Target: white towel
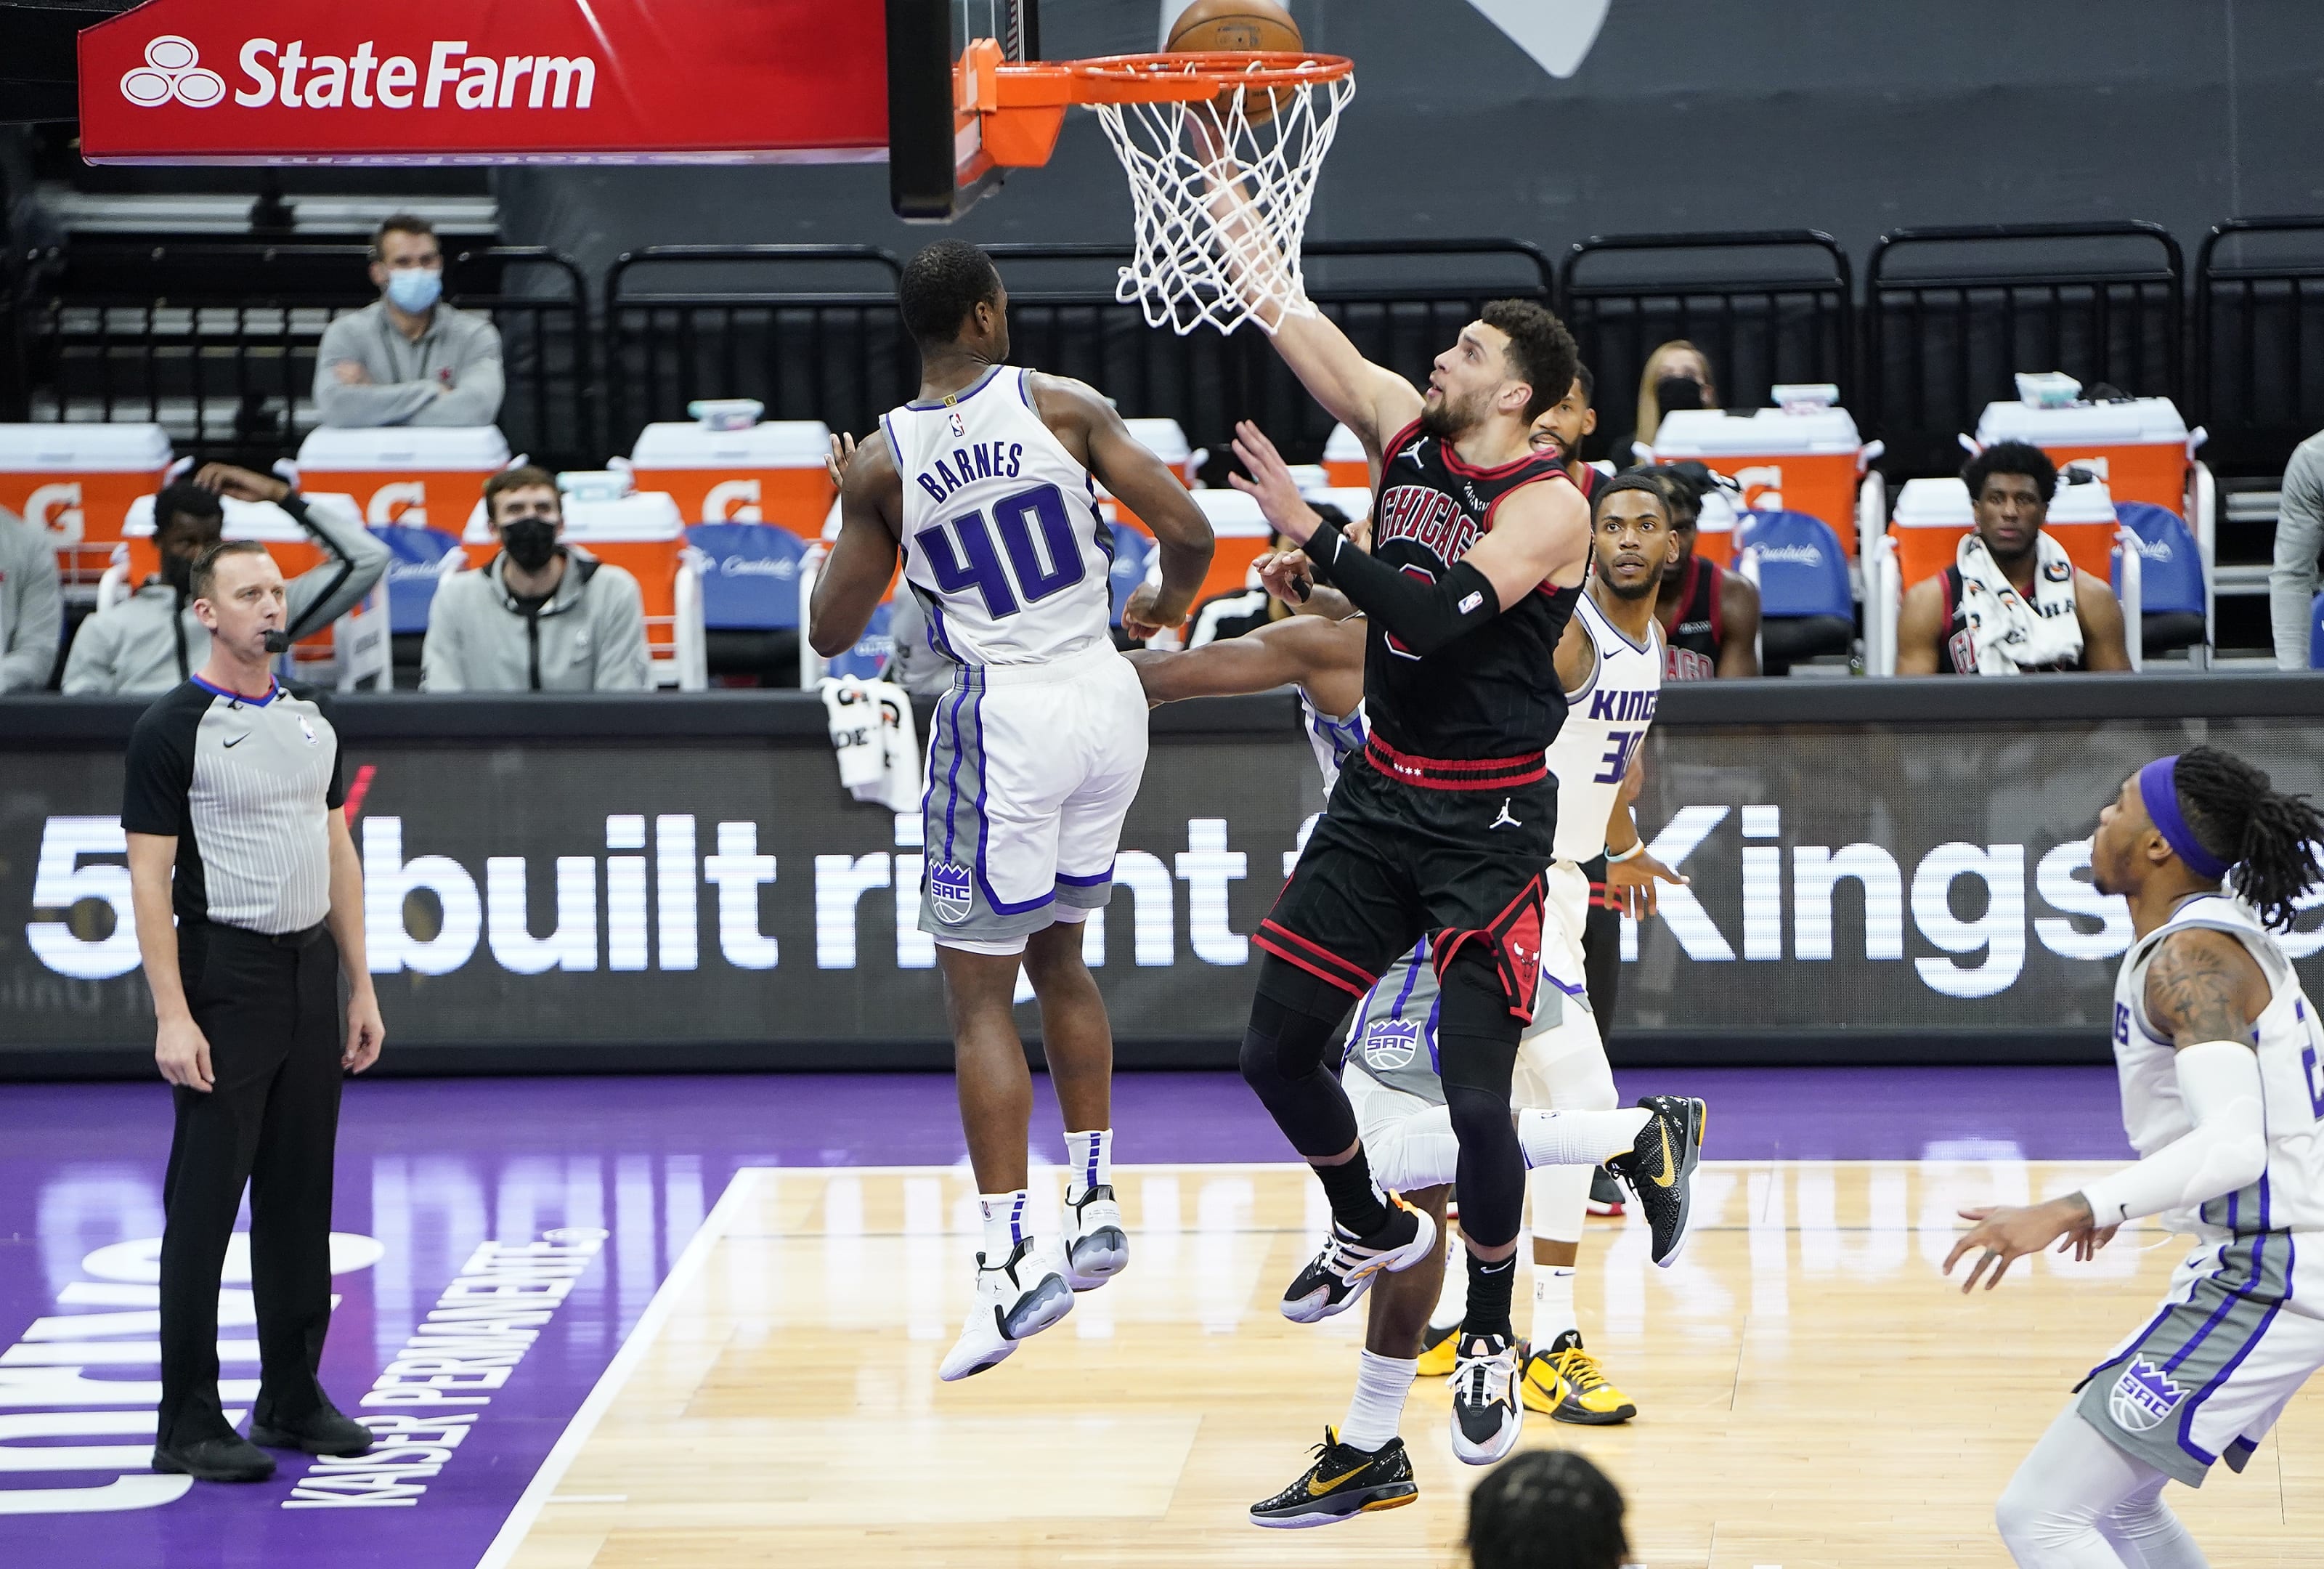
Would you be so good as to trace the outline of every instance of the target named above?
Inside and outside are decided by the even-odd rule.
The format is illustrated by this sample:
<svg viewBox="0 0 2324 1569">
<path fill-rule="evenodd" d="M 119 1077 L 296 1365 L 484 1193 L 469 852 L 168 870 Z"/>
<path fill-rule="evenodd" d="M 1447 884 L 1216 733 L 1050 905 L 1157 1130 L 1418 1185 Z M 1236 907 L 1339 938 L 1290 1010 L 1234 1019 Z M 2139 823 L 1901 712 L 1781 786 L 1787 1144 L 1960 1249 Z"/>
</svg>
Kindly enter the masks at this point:
<svg viewBox="0 0 2324 1569">
<path fill-rule="evenodd" d="M 1956 554 L 1962 582 L 1961 607 L 1979 675 L 2007 675 L 2080 664 L 2084 642 L 2076 610 L 2075 569 L 2063 547 L 2045 533 L 2036 535 L 2037 557 L 2034 602 L 2029 605 L 1997 566 L 1981 537 L 1973 531 L 1963 538 Z"/>
<path fill-rule="evenodd" d="M 914 716 L 908 697 L 901 688 L 885 681 L 825 678 L 819 684 L 843 784 L 857 800 L 881 803 L 897 814 L 918 810 L 922 792 L 922 766 Z"/>
</svg>

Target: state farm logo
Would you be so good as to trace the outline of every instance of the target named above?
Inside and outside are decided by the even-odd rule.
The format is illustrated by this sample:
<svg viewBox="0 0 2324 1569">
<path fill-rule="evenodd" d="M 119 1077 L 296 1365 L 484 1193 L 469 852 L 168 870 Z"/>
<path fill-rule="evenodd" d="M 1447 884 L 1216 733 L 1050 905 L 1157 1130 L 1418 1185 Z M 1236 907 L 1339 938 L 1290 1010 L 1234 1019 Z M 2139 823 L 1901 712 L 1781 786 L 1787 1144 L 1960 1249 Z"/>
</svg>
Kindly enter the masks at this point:
<svg viewBox="0 0 2324 1569">
<path fill-rule="evenodd" d="M 142 107 L 155 107 L 173 100 L 190 107 L 208 108 L 223 101 L 226 88 L 222 77 L 198 65 L 198 51 L 189 40 L 179 35 L 163 35 L 150 42 L 144 50 L 145 65 L 124 73 L 120 87 L 126 99 Z"/>
</svg>

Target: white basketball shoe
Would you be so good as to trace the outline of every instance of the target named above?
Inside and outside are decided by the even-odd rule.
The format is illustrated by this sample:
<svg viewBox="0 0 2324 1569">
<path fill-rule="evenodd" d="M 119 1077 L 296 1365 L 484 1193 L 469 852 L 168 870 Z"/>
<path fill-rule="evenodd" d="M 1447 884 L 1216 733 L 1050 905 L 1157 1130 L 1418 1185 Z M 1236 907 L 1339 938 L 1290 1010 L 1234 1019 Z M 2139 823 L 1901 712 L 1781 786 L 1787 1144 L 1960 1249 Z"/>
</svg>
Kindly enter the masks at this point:
<svg viewBox="0 0 2324 1569">
<path fill-rule="evenodd" d="M 1127 1267 L 1128 1245 L 1120 1206 L 1111 1184 L 1098 1184 L 1076 1194 L 1069 1183 L 1063 1215 L 1065 1279 L 1074 1292 L 1093 1290 Z"/>
<path fill-rule="evenodd" d="M 1058 1323 L 1072 1310 L 1073 1294 L 1063 1276 L 1056 1249 L 1038 1247 L 1035 1237 L 1019 1239 L 1007 1258 L 995 1265 L 980 1251 L 974 1299 L 957 1343 L 940 1365 L 939 1379 L 949 1382 L 989 1370 L 1011 1354 L 1021 1341 Z"/>
</svg>

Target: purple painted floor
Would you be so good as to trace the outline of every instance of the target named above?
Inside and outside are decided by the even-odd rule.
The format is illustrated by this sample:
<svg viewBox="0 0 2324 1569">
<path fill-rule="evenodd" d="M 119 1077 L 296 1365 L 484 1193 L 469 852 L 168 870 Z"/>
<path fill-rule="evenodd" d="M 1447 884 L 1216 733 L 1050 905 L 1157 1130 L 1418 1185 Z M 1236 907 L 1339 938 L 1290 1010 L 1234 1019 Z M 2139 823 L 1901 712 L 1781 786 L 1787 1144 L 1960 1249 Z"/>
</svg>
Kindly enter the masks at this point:
<svg viewBox="0 0 2324 1569">
<path fill-rule="evenodd" d="M 474 1564 L 735 1170 L 742 1166 L 953 1165 L 965 1155 L 948 1075 L 899 1075 L 380 1081 L 349 1086 L 337 1175 L 336 1228 L 349 1236 L 323 1376 L 340 1405 L 397 1446 L 337 1466 L 289 1455 L 273 1482 L 246 1487 L 192 1486 L 151 1474 L 155 1250 L 171 1104 L 161 1084 L 0 1085 L 0 1565 L 81 1564 L 103 1569 L 235 1569 L 312 1561 L 342 1569 L 466 1569 Z M 1713 1159 L 2125 1157 L 2110 1069 L 1663 1070 L 1618 1075 L 1626 1095 L 1680 1087 L 1711 1101 Z M 1292 1154 L 1246 1088 L 1231 1074 L 1135 1074 L 1117 1082 L 1117 1158 L 1126 1164 L 1286 1160 Z M 246 1299 L 232 1275 L 221 1338 L 226 1405 L 246 1407 L 257 1372 Z M 1054 1148 L 1055 1103 L 1037 1079 L 1036 1148 Z M 436 1335 L 500 1336 L 503 1346 L 467 1345 L 454 1372 Z"/>
</svg>

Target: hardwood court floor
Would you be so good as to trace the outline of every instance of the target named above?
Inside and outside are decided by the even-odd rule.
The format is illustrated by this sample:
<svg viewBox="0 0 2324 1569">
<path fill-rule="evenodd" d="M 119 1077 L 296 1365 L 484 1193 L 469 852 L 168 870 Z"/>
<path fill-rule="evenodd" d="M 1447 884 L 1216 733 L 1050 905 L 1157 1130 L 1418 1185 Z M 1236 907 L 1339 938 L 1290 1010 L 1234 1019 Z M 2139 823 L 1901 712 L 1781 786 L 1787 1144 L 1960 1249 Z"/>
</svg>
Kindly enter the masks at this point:
<svg viewBox="0 0 2324 1569">
<path fill-rule="evenodd" d="M 1116 1177 L 1134 1237 L 1131 1269 L 999 1368 L 958 1386 L 934 1378 L 965 1308 L 974 1200 L 964 1169 L 746 1170 L 603 1389 L 602 1418 L 568 1435 L 569 1468 L 553 1458 L 505 1538 L 517 1569 L 757 1565 L 1455 1564 L 1473 1471 L 1451 1457 L 1442 1383 L 1416 1387 L 1403 1425 L 1423 1489 L 1419 1505 L 1312 1531 L 1259 1532 L 1243 1509 L 1297 1475 L 1323 1426 L 1344 1412 L 1362 1312 L 1304 1328 L 1281 1319 L 1275 1301 L 1317 1237 L 1317 1186 L 1291 1167 L 1124 1168 Z M 1960 1206 L 2066 1192 L 2097 1168 L 1966 1158 L 1956 1162 L 1706 1164 L 1698 1194 L 1702 1223 L 1677 1269 L 1653 1269 L 1637 1222 L 1592 1222 L 1579 1295 L 1583 1332 L 1643 1413 L 1627 1427 L 1591 1430 L 1529 1418 L 1523 1442 L 1584 1450 L 1624 1487 L 1637 1560 L 1652 1566 L 2006 1565 L 1990 1522 L 1993 1500 L 2085 1369 L 2148 1315 L 2183 1243 L 2127 1230 L 2095 1265 L 2022 1261 L 2001 1289 L 1964 1302 L 1937 1274 Z M 2239 1477 L 2217 1467 L 2206 1488 L 2166 1491 L 2217 1564 L 2314 1565 L 2324 1550 L 2324 1389 L 2310 1389 Z"/>
</svg>

